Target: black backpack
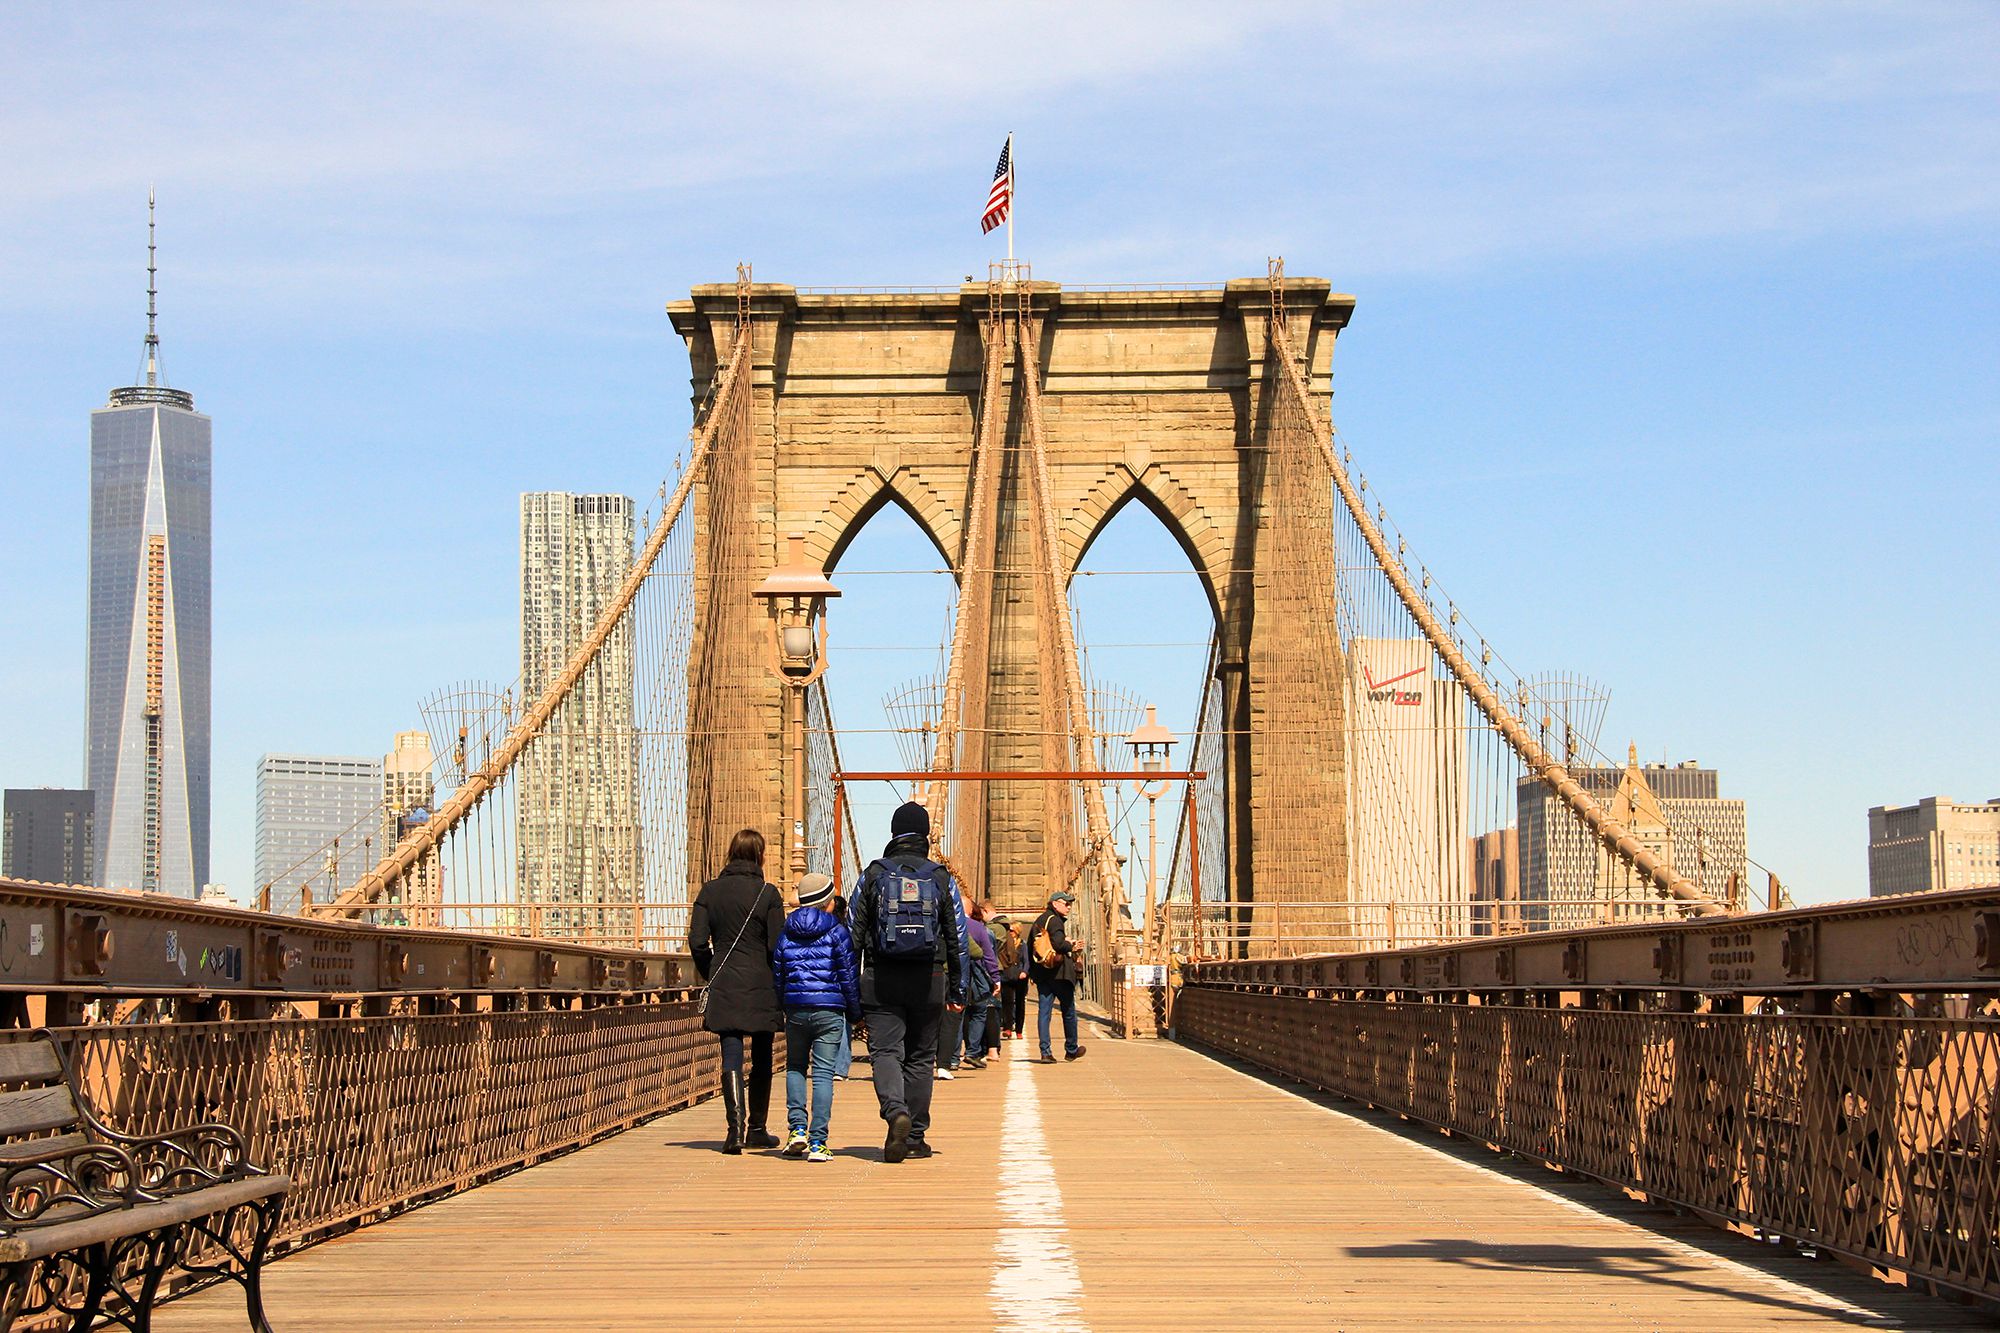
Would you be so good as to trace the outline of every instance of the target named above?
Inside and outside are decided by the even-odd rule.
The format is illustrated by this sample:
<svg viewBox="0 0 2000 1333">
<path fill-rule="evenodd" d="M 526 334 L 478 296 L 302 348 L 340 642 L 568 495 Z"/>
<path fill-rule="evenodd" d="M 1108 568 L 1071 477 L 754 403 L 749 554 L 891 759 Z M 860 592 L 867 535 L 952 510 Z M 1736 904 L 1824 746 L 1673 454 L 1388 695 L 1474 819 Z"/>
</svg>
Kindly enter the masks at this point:
<svg viewBox="0 0 2000 1333">
<path fill-rule="evenodd" d="M 921 857 L 880 858 L 869 864 L 864 879 L 875 905 L 873 949 L 876 958 L 905 961 L 934 961 L 940 936 L 940 905 L 949 887 L 939 866 Z"/>
</svg>

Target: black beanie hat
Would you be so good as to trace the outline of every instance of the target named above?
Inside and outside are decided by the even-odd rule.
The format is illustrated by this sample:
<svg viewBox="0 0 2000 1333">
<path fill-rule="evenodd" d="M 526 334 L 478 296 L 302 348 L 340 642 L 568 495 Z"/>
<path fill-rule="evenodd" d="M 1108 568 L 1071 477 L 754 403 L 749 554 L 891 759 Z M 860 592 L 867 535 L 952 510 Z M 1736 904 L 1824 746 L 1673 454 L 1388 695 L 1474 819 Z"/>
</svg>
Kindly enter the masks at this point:
<svg viewBox="0 0 2000 1333">
<path fill-rule="evenodd" d="M 912 801 L 899 806 L 892 816 L 891 825 L 892 839 L 912 835 L 920 835 L 928 838 L 930 827 L 928 811 L 922 804 Z"/>
</svg>

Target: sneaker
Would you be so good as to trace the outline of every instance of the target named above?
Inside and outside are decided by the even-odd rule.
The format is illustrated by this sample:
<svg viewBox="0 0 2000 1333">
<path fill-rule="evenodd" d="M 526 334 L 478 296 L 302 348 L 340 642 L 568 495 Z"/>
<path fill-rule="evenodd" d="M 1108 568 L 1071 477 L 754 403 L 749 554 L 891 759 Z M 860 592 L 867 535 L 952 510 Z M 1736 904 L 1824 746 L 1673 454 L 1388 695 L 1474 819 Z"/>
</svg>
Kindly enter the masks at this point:
<svg viewBox="0 0 2000 1333">
<path fill-rule="evenodd" d="M 805 1160 L 809 1162 L 820 1163 L 833 1161 L 833 1155 L 826 1144 L 812 1144 L 807 1152 Z"/>
<path fill-rule="evenodd" d="M 889 1121 L 884 1150 L 884 1161 L 891 1163 L 901 1163 L 908 1155 L 912 1121 L 908 1113 L 898 1113 Z"/>
<path fill-rule="evenodd" d="M 927 1159 L 936 1155 L 936 1150 L 924 1139 L 913 1139 L 908 1146 L 908 1154 L 910 1158 Z"/>
<path fill-rule="evenodd" d="M 804 1156 L 808 1150 L 808 1139 L 803 1131 L 793 1130 L 781 1151 L 784 1156 L 794 1158 Z"/>
<path fill-rule="evenodd" d="M 963 1062 L 964 1067 L 975 1069 L 982 1069 L 986 1067 L 988 1061 L 982 1056 L 974 1056 L 966 1058 Z"/>
<path fill-rule="evenodd" d="M 952 1070 L 940 1066 L 935 1069 L 934 1074 L 936 1079 L 948 1081 L 954 1080 L 956 1076 Z"/>
<path fill-rule="evenodd" d="M 1073 1050 L 1065 1051 L 1064 1060 L 1074 1060 L 1082 1058 L 1086 1052 L 1086 1047 L 1079 1045 Z"/>
</svg>

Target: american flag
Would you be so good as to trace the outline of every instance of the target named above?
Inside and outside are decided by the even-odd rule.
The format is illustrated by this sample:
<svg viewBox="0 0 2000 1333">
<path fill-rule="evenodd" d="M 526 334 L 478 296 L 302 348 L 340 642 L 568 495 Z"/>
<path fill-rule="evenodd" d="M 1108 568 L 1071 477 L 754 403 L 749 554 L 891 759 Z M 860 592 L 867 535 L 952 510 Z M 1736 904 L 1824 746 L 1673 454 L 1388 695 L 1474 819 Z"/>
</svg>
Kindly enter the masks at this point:
<svg viewBox="0 0 2000 1333">
<path fill-rule="evenodd" d="M 1009 136 L 1000 155 L 982 218 L 982 234 L 989 233 L 1008 219 L 1010 213 L 1013 178 L 1011 159 L 1011 134 Z"/>
</svg>

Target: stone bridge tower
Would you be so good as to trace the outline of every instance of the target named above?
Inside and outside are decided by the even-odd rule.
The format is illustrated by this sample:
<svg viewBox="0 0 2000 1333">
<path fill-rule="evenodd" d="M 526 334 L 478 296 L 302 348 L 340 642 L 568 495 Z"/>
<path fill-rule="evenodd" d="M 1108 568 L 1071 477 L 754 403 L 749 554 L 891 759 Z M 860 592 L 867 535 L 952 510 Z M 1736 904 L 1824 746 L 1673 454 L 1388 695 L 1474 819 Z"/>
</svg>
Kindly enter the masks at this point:
<svg viewBox="0 0 2000 1333">
<path fill-rule="evenodd" d="M 1255 279 L 1204 289 L 1093 290 L 1033 284 L 1041 397 L 1064 575 L 1071 574 L 1107 521 L 1128 501 L 1146 504 L 1180 543 L 1206 591 L 1220 637 L 1220 679 L 1227 739 L 1228 863 L 1239 899 L 1323 902 L 1347 897 L 1345 701 L 1324 644 L 1332 643 L 1331 479 L 1313 455 L 1274 450 L 1266 323 L 1280 300 L 1315 398 L 1328 392 L 1333 345 L 1354 304 L 1316 279 Z M 827 569 L 884 503 L 906 508 L 962 583 L 989 287 L 981 282 L 951 289 L 822 294 L 769 283 L 749 289 L 754 374 L 748 454 L 716 461 L 696 498 L 697 619 L 692 688 L 728 694 L 708 715 L 735 738 L 733 773 L 691 771 L 688 809 L 710 815 L 691 830 L 691 872 L 713 874 L 730 831 L 744 824 L 780 827 L 783 717 L 780 687 L 765 668 L 767 625 L 746 589 L 780 560 L 786 534 L 805 533 L 810 554 Z M 1028 566 L 1029 518 L 1019 473 L 1020 393 L 1010 382 L 990 629 L 986 766 L 1000 770 L 1042 767 L 1043 691 L 1036 600 L 1005 574 Z M 1037 902 L 1056 873 L 1039 794 L 999 784 L 989 790 L 985 893 L 1005 904 Z M 713 284 L 668 309 L 690 352 L 693 398 L 702 402 L 730 346 L 741 295 L 734 284 Z"/>
</svg>

